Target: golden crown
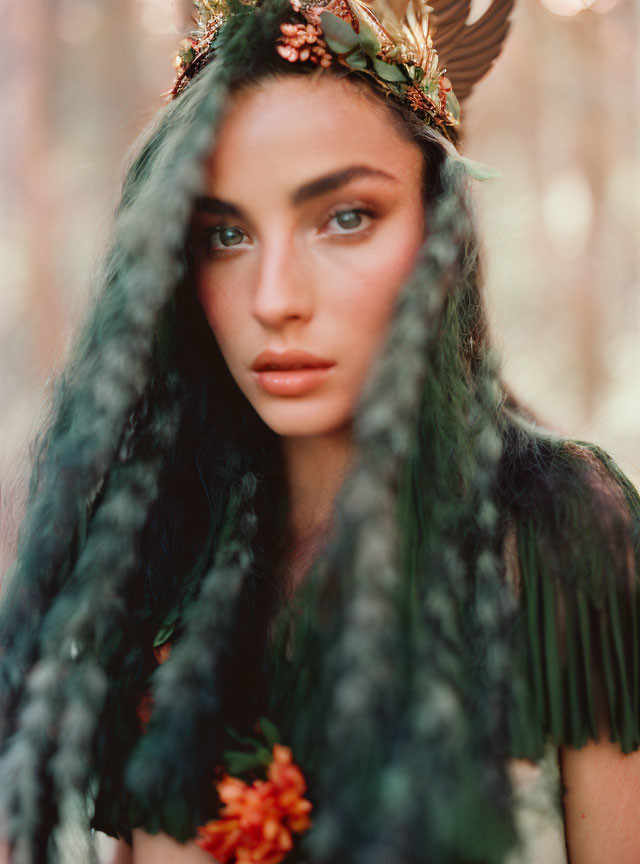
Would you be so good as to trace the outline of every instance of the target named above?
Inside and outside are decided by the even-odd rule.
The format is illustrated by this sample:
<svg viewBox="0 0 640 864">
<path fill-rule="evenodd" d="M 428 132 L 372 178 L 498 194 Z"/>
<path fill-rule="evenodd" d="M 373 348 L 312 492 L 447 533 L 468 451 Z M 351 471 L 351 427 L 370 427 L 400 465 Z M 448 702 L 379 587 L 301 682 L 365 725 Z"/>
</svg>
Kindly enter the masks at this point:
<svg viewBox="0 0 640 864">
<path fill-rule="evenodd" d="M 509 16 L 516 0 L 494 0 L 482 16 L 472 24 L 467 24 L 472 0 L 409 0 L 400 16 L 388 0 L 289 0 L 288 14 L 284 16 L 274 48 L 287 61 L 327 67 L 337 63 L 373 77 L 381 88 L 405 101 L 429 123 L 452 139 L 460 122 L 460 104 L 490 68 L 500 52 L 510 25 Z M 171 94 L 174 99 L 198 70 L 215 54 L 216 37 L 231 13 L 225 0 L 193 0 L 197 10 L 195 28 L 181 45 L 174 62 L 178 77 Z M 245 5 L 258 5 L 253 0 Z"/>
</svg>

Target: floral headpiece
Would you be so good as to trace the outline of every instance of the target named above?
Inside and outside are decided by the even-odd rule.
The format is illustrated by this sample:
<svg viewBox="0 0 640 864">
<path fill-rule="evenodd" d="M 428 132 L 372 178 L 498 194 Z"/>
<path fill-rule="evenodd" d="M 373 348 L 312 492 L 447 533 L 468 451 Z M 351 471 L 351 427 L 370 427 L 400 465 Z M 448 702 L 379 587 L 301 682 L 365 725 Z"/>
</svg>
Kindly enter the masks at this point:
<svg viewBox="0 0 640 864">
<path fill-rule="evenodd" d="M 372 76 L 383 89 L 405 101 L 427 122 L 451 138 L 460 122 L 460 103 L 489 69 L 499 54 L 509 27 L 509 15 L 516 0 L 494 0 L 487 11 L 473 24 L 467 25 L 472 0 L 432 0 L 428 6 L 423 0 L 409 0 L 402 18 L 397 16 L 388 0 L 289 0 L 289 9 L 281 25 L 275 49 L 287 61 L 327 67 L 336 63 Z M 174 99 L 198 70 L 215 54 L 216 36 L 231 13 L 225 0 L 193 0 L 197 10 L 194 30 L 182 44 L 174 62 L 178 77 L 171 94 Z M 243 0 L 248 5 L 258 5 L 254 0 Z"/>
</svg>

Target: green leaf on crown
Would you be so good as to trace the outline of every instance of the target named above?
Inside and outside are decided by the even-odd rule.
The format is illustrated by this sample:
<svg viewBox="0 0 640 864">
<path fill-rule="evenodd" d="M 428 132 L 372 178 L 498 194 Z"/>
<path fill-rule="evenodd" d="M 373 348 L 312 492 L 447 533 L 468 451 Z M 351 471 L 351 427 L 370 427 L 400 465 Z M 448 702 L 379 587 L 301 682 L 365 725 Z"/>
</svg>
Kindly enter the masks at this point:
<svg viewBox="0 0 640 864">
<path fill-rule="evenodd" d="M 387 63 L 375 57 L 373 59 L 373 65 L 376 72 L 382 79 L 388 82 L 407 82 L 407 77 L 400 66 Z"/>
<path fill-rule="evenodd" d="M 358 41 L 362 49 L 374 60 L 380 52 L 382 47 L 376 33 L 366 20 L 360 18 L 359 23 L 359 33 L 357 36 Z"/>
<path fill-rule="evenodd" d="M 320 16 L 322 28 L 325 40 L 333 52 L 343 54 L 354 48 L 358 43 L 358 36 L 353 29 L 350 24 L 331 13 L 324 11 Z"/>
<path fill-rule="evenodd" d="M 389 90 L 402 99 L 406 99 L 406 90 L 408 89 L 404 83 L 399 84 L 395 82 L 385 82 Z"/>
<path fill-rule="evenodd" d="M 453 91 L 449 91 L 447 94 L 447 101 L 446 106 L 448 111 L 456 120 L 460 120 L 460 105 L 458 100 Z"/>
<path fill-rule="evenodd" d="M 362 70 L 367 69 L 368 63 L 367 57 L 361 50 L 357 50 L 348 55 L 345 59 L 346 63 L 351 67 L 355 69 Z"/>
<path fill-rule="evenodd" d="M 435 101 L 439 103 L 440 95 L 439 81 L 432 79 L 422 80 L 420 88 L 423 93 Z"/>
<path fill-rule="evenodd" d="M 193 47 L 185 51 L 180 52 L 179 56 L 181 60 L 184 67 L 186 67 L 192 63 L 195 58 L 195 51 Z"/>
</svg>

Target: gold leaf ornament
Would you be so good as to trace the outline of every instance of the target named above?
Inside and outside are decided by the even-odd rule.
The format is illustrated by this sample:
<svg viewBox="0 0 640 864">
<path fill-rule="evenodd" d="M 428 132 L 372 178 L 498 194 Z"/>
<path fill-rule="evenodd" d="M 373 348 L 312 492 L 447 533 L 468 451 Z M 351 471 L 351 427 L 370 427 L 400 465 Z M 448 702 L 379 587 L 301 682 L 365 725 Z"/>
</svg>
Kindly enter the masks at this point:
<svg viewBox="0 0 640 864">
<path fill-rule="evenodd" d="M 374 75 L 382 86 L 409 102 L 414 110 L 426 112 L 428 122 L 447 134 L 460 123 L 460 104 L 491 67 L 500 52 L 510 26 L 509 17 L 516 0 L 494 0 L 484 14 L 473 24 L 467 24 L 472 0 L 372 0 L 368 4 L 362 0 L 290 0 L 292 15 L 302 17 L 312 28 L 317 27 L 321 18 L 328 26 L 325 36 L 328 46 L 338 57 L 338 62 Z M 179 76 L 171 96 L 176 97 L 202 63 L 206 62 L 209 49 L 230 10 L 224 0 L 193 0 L 198 12 L 196 29 L 182 45 L 174 63 Z M 331 66 L 332 58 L 325 49 L 288 45 L 285 32 L 284 44 L 277 47 L 282 56 L 293 62 L 298 60 Z M 358 47 L 348 35 L 345 25 L 355 31 Z M 261 0 L 242 0 L 248 5 L 257 5 Z M 295 24 L 294 29 L 307 25 Z"/>
<path fill-rule="evenodd" d="M 401 23 L 404 38 L 403 43 L 406 53 L 406 62 L 410 62 L 424 69 L 427 75 L 432 75 L 437 69 L 438 56 L 433 49 L 433 43 L 430 30 L 431 25 L 430 16 L 433 8 L 416 0 L 409 0 L 406 11 Z"/>
</svg>

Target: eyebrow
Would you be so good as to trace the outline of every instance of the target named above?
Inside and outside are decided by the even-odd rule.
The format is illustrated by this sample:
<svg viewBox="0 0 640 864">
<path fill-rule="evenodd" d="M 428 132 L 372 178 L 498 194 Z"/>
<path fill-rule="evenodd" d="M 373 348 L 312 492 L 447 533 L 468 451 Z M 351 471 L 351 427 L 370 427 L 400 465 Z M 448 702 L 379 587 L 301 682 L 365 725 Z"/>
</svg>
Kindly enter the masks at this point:
<svg viewBox="0 0 640 864">
<path fill-rule="evenodd" d="M 356 179 L 366 177 L 385 180 L 391 182 L 398 182 L 398 178 L 388 172 L 365 165 L 353 165 L 308 182 L 300 186 L 290 194 L 290 203 L 294 206 L 299 206 L 305 202 L 341 188 Z M 237 205 L 221 199 L 207 196 L 199 196 L 195 203 L 196 209 L 214 215 L 222 215 L 237 218 L 243 218 L 243 211 Z"/>
<path fill-rule="evenodd" d="M 364 177 L 383 179 L 387 181 L 398 182 L 397 178 L 387 172 L 364 165 L 353 165 L 304 184 L 294 191 L 291 196 L 291 203 L 296 206 L 309 200 L 318 197 L 347 185 L 351 181 Z"/>
</svg>

